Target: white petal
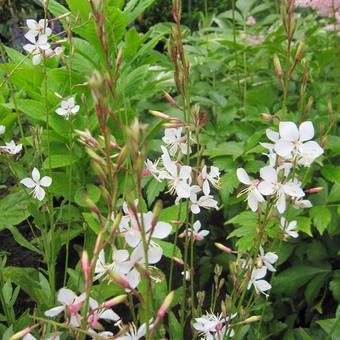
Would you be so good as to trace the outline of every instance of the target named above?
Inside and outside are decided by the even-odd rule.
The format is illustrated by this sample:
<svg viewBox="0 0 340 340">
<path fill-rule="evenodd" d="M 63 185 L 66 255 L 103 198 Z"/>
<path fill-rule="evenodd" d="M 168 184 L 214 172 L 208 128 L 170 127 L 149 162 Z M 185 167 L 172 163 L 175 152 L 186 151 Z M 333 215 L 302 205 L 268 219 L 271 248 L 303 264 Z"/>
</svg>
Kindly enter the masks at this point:
<svg viewBox="0 0 340 340">
<path fill-rule="evenodd" d="M 262 181 L 264 182 L 260 182 L 257 188 L 261 194 L 266 195 L 271 195 L 275 193 L 275 187 L 272 183 L 267 181 Z"/>
<path fill-rule="evenodd" d="M 40 53 L 35 55 L 34 55 L 32 59 L 32 61 L 33 65 L 37 65 L 41 62 L 42 58 L 42 57 Z"/>
<path fill-rule="evenodd" d="M 276 153 L 280 156 L 285 158 L 290 157 L 292 150 L 293 152 L 294 145 L 289 141 L 283 140 L 285 139 L 280 139 L 280 140 L 276 142 L 274 148 Z"/>
<path fill-rule="evenodd" d="M 29 30 L 24 36 L 27 40 L 34 44 L 35 44 L 35 38 L 37 34 L 37 32 L 32 30 Z"/>
<path fill-rule="evenodd" d="M 151 243 L 149 248 L 148 251 L 148 258 L 149 264 L 154 264 L 158 263 L 161 259 L 163 254 L 163 250 L 162 249 L 159 245 L 152 243 Z"/>
<path fill-rule="evenodd" d="M 45 195 L 45 190 L 41 187 L 38 185 L 37 185 L 34 190 L 34 197 L 38 199 L 40 201 L 42 201 L 44 199 Z"/>
<path fill-rule="evenodd" d="M 204 195 L 208 196 L 210 193 L 210 186 L 208 180 L 205 180 L 203 183 L 203 191 Z"/>
<path fill-rule="evenodd" d="M 28 188 L 33 188 L 37 185 L 36 184 L 31 178 L 25 178 L 23 179 L 19 182 Z"/>
<path fill-rule="evenodd" d="M 35 337 L 30 334 L 26 334 L 22 339 L 23 340 L 37 340 Z"/>
<path fill-rule="evenodd" d="M 181 198 L 189 198 L 190 196 L 190 192 L 191 192 L 189 184 L 188 184 L 184 181 L 179 181 L 176 185 L 176 191 L 177 195 Z"/>
<path fill-rule="evenodd" d="M 180 178 L 183 179 L 187 179 L 191 177 L 191 173 L 192 169 L 190 166 L 182 166 L 180 169 Z"/>
<path fill-rule="evenodd" d="M 192 204 L 191 207 L 191 212 L 194 214 L 198 214 L 200 211 L 200 207 L 196 204 Z"/>
<path fill-rule="evenodd" d="M 258 291 L 263 292 L 264 292 L 272 288 L 272 287 L 267 281 L 263 280 L 257 280 L 255 284 Z"/>
<path fill-rule="evenodd" d="M 126 278 L 129 283 L 130 287 L 134 289 L 135 288 L 137 287 L 141 279 L 140 274 L 136 269 L 133 269 L 133 270 L 126 274 L 125 278 Z"/>
<path fill-rule="evenodd" d="M 35 45 L 29 44 L 25 44 L 23 47 L 23 49 L 29 53 L 32 53 L 35 49 L 36 48 Z"/>
<path fill-rule="evenodd" d="M 48 176 L 44 176 L 40 181 L 40 185 L 45 186 L 43 187 L 48 187 L 50 186 L 52 182 L 52 178 Z"/>
<path fill-rule="evenodd" d="M 242 168 L 238 168 L 237 171 L 237 176 L 239 181 L 244 184 L 249 185 L 252 183 L 248 175 L 244 169 Z"/>
<path fill-rule="evenodd" d="M 314 129 L 313 125 L 311 121 L 308 121 L 301 123 L 299 127 L 300 140 L 301 142 L 311 140 L 314 136 Z"/>
<path fill-rule="evenodd" d="M 120 318 L 117 314 L 110 309 L 106 310 L 100 314 L 100 318 L 103 319 L 107 320 L 118 321 Z"/>
<path fill-rule="evenodd" d="M 313 160 L 314 159 L 320 156 L 324 151 L 320 146 L 319 144 L 314 141 L 308 141 L 301 146 L 301 152 L 312 156 Z"/>
<path fill-rule="evenodd" d="M 278 255 L 274 253 L 270 252 L 269 252 L 265 254 L 264 259 L 268 262 L 272 264 L 276 262 L 278 259 Z"/>
<path fill-rule="evenodd" d="M 295 141 L 299 140 L 299 132 L 297 127 L 295 123 L 293 122 L 280 122 L 279 126 L 279 130 L 281 138 L 288 141 Z"/>
<path fill-rule="evenodd" d="M 123 249 L 121 250 L 117 250 L 112 253 L 112 260 L 119 263 L 125 261 L 129 258 L 129 252 L 127 250 Z"/>
<path fill-rule="evenodd" d="M 303 190 L 302 190 L 300 186 L 292 182 L 288 182 L 283 185 L 283 189 L 286 194 L 292 197 L 303 197 L 305 194 Z"/>
<path fill-rule="evenodd" d="M 261 178 L 272 183 L 277 183 L 277 172 L 273 167 L 267 166 L 260 169 L 260 174 Z"/>
<path fill-rule="evenodd" d="M 276 206 L 279 212 L 279 213 L 283 214 L 286 209 L 286 199 L 284 194 L 283 194 L 281 195 L 280 195 L 278 200 L 276 204 Z"/>
<path fill-rule="evenodd" d="M 65 116 L 69 113 L 64 109 L 62 108 L 58 108 L 56 111 L 57 114 L 61 116 Z"/>
<path fill-rule="evenodd" d="M 279 138 L 279 133 L 276 132 L 270 129 L 266 129 L 266 134 L 269 140 L 270 140 L 274 142 L 276 142 Z"/>
<path fill-rule="evenodd" d="M 129 246 L 133 247 L 134 248 L 139 244 L 141 240 L 141 236 L 139 232 L 138 231 L 130 230 L 124 234 L 125 239 Z"/>
<path fill-rule="evenodd" d="M 255 196 L 251 193 L 250 193 L 247 200 L 248 204 L 248 205 L 253 212 L 256 212 L 258 208 L 258 201 Z"/>
<path fill-rule="evenodd" d="M 28 19 L 27 21 L 26 19 L 26 24 L 29 29 L 34 30 L 35 30 L 37 25 L 38 25 L 37 21 L 36 21 L 33 19 Z"/>
<path fill-rule="evenodd" d="M 65 308 L 65 306 L 58 306 L 56 307 L 55 307 L 44 312 L 44 315 L 48 317 L 53 317 L 61 313 Z"/>
<path fill-rule="evenodd" d="M 67 305 L 73 303 L 76 297 L 76 294 L 72 291 L 69 289 L 65 288 L 61 288 L 58 293 L 57 297 L 57 301 L 63 304 Z"/>
<path fill-rule="evenodd" d="M 266 274 L 267 273 L 267 269 L 264 267 L 260 268 L 254 268 L 253 270 L 252 277 L 256 280 L 263 278 Z"/>
<path fill-rule="evenodd" d="M 70 320 L 70 325 L 74 327 L 80 327 L 81 325 L 80 319 L 80 315 L 78 314 L 72 314 Z"/>
<path fill-rule="evenodd" d="M 156 225 L 152 234 L 152 237 L 162 239 L 166 238 L 170 233 L 172 229 L 172 227 L 169 223 L 163 222 L 158 222 Z"/>
</svg>

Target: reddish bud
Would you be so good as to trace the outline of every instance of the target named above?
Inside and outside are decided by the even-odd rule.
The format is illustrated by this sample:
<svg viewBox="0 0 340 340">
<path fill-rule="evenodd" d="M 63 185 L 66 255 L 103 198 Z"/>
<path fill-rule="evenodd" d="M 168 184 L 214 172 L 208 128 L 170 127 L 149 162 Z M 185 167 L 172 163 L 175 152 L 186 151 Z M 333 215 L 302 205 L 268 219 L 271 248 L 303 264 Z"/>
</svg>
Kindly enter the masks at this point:
<svg viewBox="0 0 340 340">
<path fill-rule="evenodd" d="M 85 284 L 87 289 L 89 288 L 91 284 L 90 275 L 90 267 L 89 262 L 88 255 L 86 251 L 87 250 L 84 250 L 82 255 L 81 262 L 82 268 L 85 278 Z"/>
<path fill-rule="evenodd" d="M 236 252 L 231 249 L 232 248 L 227 247 L 220 243 L 214 243 L 217 248 L 226 253 L 234 253 Z"/>
<path fill-rule="evenodd" d="M 124 278 L 123 278 L 116 273 L 112 271 L 108 271 L 108 273 L 111 279 L 112 280 L 122 287 L 122 288 L 127 289 L 132 289 L 128 281 Z"/>
<path fill-rule="evenodd" d="M 177 263 L 184 266 L 184 261 L 183 260 L 176 257 L 172 257 L 173 260 Z"/>
<path fill-rule="evenodd" d="M 322 187 L 316 187 L 309 189 L 305 190 L 306 193 L 318 193 L 323 191 L 325 189 Z"/>
<path fill-rule="evenodd" d="M 165 97 L 168 102 L 173 106 L 177 106 L 177 104 L 173 97 L 168 93 L 165 91 L 163 91 Z"/>
<path fill-rule="evenodd" d="M 274 115 L 264 113 L 260 113 L 260 116 L 263 120 L 268 121 L 273 121 L 275 117 Z"/>
<path fill-rule="evenodd" d="M 164 301 L 159 309 L 157 313 L 157 318 L 162 319 L 168 310 L 173 300 L 175 294 L 174 291 L 171 291 L 166 297 Z"/>
<path fill-rule="evenodd" d="M 171 117 L 166 114 L 163 113 L 158 111 L 150 110 L 148 111 L 154 116 L 164 120 L 170 120 Z"/>
<path fill-rule="evenodd" d="M 283 77 L 283 72 L 279 58 L 276 54 L 274 54 L 273 59 L 274 65 L 276 72 L 277 75 L 279 80 L 282 81 Z"/>
<path fill-rule="evenodd" d="M 103 308 L 110 308 L 121 303 L 125 301 L 127 297 L 127 295 L 123 294 L 125 295 L 120 295 L 109 300 L 105 302 L 100 306 Z"/>
</svg>

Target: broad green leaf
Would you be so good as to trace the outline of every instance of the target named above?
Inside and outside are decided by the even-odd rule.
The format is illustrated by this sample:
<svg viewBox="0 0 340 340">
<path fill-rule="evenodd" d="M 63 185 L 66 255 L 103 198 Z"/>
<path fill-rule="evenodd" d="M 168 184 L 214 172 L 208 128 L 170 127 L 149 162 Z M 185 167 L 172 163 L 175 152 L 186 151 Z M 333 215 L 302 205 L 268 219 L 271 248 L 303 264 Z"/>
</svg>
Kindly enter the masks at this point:
<svg viewBox="0 0 340 340">
<path fill-rule="evenodd" d="M 133 21 L 140 15 L 150 6 L 156 1 L 154 0 L 130 0 L 127 4 L 124 9 L 124 14 L 126 21 L 127 26 L 129 24 Z"/>
<path fill-rule="evenodd" d="M 168 315 L 169 323 L 169 329 L 170 339 L 175 340 L 182 340 L 183 338 L 183 331 L 181 326 L 175 315 L 172 311 L 169 311 Z"/>
<path fill-rule="evenodd" d="M 14 226 L 8 226 L 7 228 L 12 234 L 16 242 L 23 247 L 24 247 L 36 253 L 41 254 L 41 251 L 31 244 L 31 242 L 26 239 L 20 232 L 18 228 Z"/>
<path fill-rule="evenodd" d="M 296 219 L 297 223 L 297 230 L 300 231 L 301 231 L 312 237 L 311 226 L 311 224 L 312 222 L 310 218 L 302 216 L 298 216 Z"/>
<path fill-rule="evenodd" d="M 82 214 L 85 220 L 91 229 L 97 234 L 98 234 L 100 230 L 100 226 L 98 220 L 90 213 L 84 213 Z"/>
<path fill-rule="evenodd" d="M 224 223 L 227 224 L 238 224 L 242 226 L 253 227 L 257 227 L 258 225 L 257 219 L 257 215 L 255 212 L 247 211 L 245 212 L 243 212 Z"/>
<path fill-rule="evenodd" d="M 16 225 L 22 222 L 27 219 L 31 215 L 28 211 L 28 206 L 30 202 L 30 199 L 28 195 L 24 190 L 19 190 L 21 191 L 11 193 L 6 196 L 0 200 L 0 230 L 10 226 Z"/>
<path fill-rule="evenodd" d="M 73 164 L 79 160 L 75 155 L 66 154 L 60 155 L 56 154 L 52 154 L 46 158 L 43 164 L 44 169 L 47 169 L 51 168 L 51 169 L 63 167 Z"/>
<path fill-rule="evenodd" d="M 331 221 L 331 214 L 329 209 L 324 206 L 314 206 L 310 211 L 310 215 L 313 219 L 314 226 L 316 227 L 320 234 L 321 236 L 327 228 Z"/>
<path fill-rule="evenodd" d="M 84 193 L 86 193 L 93 203 L 97 203 L 99 201 L 101 194 L 101 193 L 98 187 L 92 184 L 88 184 L 85 188 L 77 190 L 74 197 L 75 202 L 79 205 L 83 207 L 88 207 L 88 205 L 84 199 Z"/>
<path fill-rule="evenodd" d="M 165 189 L 166 185 L 165 181 L 160 182 L 153 178 L 152 179 L 148 184 L 146 188 L 147 198 L 148 206 L 151 207 L 151 206 L 154 201 L 164 189 Z"/>
<path fill-rule="evenodd" d="M 153 239 L 153 241 L 159 245 L 160 245 L 163 250 L 163 255 L 166 257 L 170 258 L 170 259 L 175 256 L 176 257 L 181 259 L 182 258 L 182 254 L 180 249 L 172 243 L 165 241 L 157 239 Z"/>
<path fill-rule="evenodd" d="M 334 276 L 330 282 L 329 285 L 331 291 L 333 296 L 336 300 L 336 301 L 340 303 L 340 272 L 339 270 L 335 272 Z"/>
<path fill-rule="evenodd" d="M 340 326 L 339 328 L 340 322 L 340 317 L 336 317 L 338 318 L 323 320 L 316 321 L 326 333 L 328 335 L 329 335 L 332 340 L 339 340 L 340 338 Z"/>
<path fill-rule="evenodd" d="M 83 22 L 84 21 L 88 20 L 91 9 L 90 5 L 88 0 L 67 0 L 67 3 L 73 15 L 76 17 L 80 16 Z"/>
</svg>

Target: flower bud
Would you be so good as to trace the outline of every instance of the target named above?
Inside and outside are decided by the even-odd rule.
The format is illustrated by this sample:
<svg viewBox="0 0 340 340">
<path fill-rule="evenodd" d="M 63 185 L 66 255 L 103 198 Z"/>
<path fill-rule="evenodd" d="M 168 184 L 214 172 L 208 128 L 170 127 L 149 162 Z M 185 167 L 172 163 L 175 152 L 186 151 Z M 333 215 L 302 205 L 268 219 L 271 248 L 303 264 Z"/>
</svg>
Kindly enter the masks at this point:
<svg viewBox="0 0 340 340">
<path fill-rule="evenodd" d="M 162 319 L 168 310 L 173 300 L 175 293 L 174 291 L 171 291 L 166 297 L 164 301 L 159 309 L 157 313 L 157 318 Z"/>
<path fill-rule="evenodd" d="M 165 97 L 168 102 L 173 106 L 177 106 L 177 104 L 173 97 L 168 93 L 165 91 L 163 91 Z"/>
<path fill-rule="evenodd" d="M 132 289 L 128 281 L 124 278 L 120 276 L 116 273 L 112 271 L 108 271 L 108 273 L 111 279 L 112 280 L 116 283 L 122 287 L 122 288 L 131 290 Z"/>
<path fill-rule="evenodd" d="M 214 243 L 217 248 L 226 253 L 234 253 L 236 252 L 232 250 L 232 249 L 225 246 L 220 243 Z"/>
<path fill-rule="evenodd" d="M 272 120 L 276 117 L 273 115 L 264 113 L 260 113 L 260 116 L 263 120 L 268 121 L 274 121 Z"/>
<path fill-rule="evenodd" d="M 85 249 L 82 254 L 81 263 L 83 272 L 85 277 L 85 281 L 86 289 L 88 289 L 89 288 L 91 283 L 90 276 L 90 267 L 89 262 L 88 255 Z"/>
<path fill-rule="evenodd" d="M 244 321 L 245 324 L 248 324 L 259 321 L 259 319 L 260 321 L 262 317 L 259 315 L 254 315 L 256 316 L 252 316 L 248 318 L 245 320 Z"/>
<path fill-rule="evenodd" d="M 169 120 L 171 117 L 168 115 L 158 111 L 150 110 L 148 111 L 154 116 L 164 120 Z"/>
<path fill-rule="evenodd" d="M 183 260 L 176 257 L 172 257 L 173 260 L 177 263 L 183 266 L 184 266 L 184 261 Z"/>
<path fill-rule="evenodd" d="M 9 340 L 19 340 L 34 330 L 38 325 L 33 325 L 35 326 L 28 327 L 18 332 L 10 337 Z"/>
<path fill-rule="evenodd" d="M 125 293 L 124 295 L 120 295 L 109 300 L 105 302 L 100 306 L 103 308 L 110 308 L 114 306 L 124 302 L 126 300 L 127 296 Z"/>
<path fill-rule="evenodd" d="M 279 58 L 276 54 L 274 54 L 273 59 L 274 65 L 278 79 L 281 81 L 282 81 L 283 77 L 283 72 Z"/>
<path fill-rule="evenodd" d="M 309 189 L 305 190 L 306 193 L 318 193 L 323 191 L 325 189 L 322 187 L 316 187 Z"/>
</svg>

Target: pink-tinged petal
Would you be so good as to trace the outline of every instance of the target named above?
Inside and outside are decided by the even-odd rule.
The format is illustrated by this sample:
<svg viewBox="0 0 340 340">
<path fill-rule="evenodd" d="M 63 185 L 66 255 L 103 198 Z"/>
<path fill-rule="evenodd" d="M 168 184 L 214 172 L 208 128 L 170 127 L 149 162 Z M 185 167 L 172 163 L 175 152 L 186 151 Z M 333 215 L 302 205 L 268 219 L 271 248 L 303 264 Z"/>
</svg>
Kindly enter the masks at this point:
<svg viewBox="0 0 340 340">
<path fill-rule="evenodd" d="M 76 297 L 73 304 L 75 305 L 79 305 L 79 309 L 80 309 L 82 304 L 85 300 L 86 299 L 86 295 L 87 294 L 83 293 L 82 294 Z"/>
<path fill-rule="evenodd" d="M 89 303 L 90 307 L 92 310 L 97 309 L 99 305 L 97 301 L 90 297 L 89 299 Z"/>
<path fill-rule="evenodd" d="M 200 207 L 196 204 L 192 204 L 191 207 L 191 212 L 194 214 L 198 214 L 200 211 Z"/>
<path fill-rule="evenodd" d="M 23 340 L 36 340 L 38 339 L 30 334 L 26 334 L 22 339 Z"/>
<path fill-rule="evenodd" d="M 279 213 L 281 213 L 281 214 L 285 212 L 286 208 L 286 199 L 284 194 L 283 194 L 281 195 L 280 195 L 278 200 L 276 204 L 277 210 L 278 208 Z"/>
<path fill-rule="evenodd" d="M 42 28 L 48 27 L 48 20 L 44 19 L 40 19 L 38 23 L 36 21 L 36 25 L 37 24 Z"/>
<path fill-rule="evenodd" d="M 24 36 L 25 38 L 33 44 L 35 44 L 36 41 L 35 40 L 36 35 L 37 37 L 37 32 L 32 30 L 29 30 Z"/>
<path fill-rule="evenodd" d="M 55 307 L 44 312 L 44 315 L 47 317 L 53 317 L 61 313 L 65 308 L 65 306 L 58 306 L 56 307 Z"/>
<path fill-rule="evenodd" d="M 76 327 L 80 327 L 81 325 L 80 319 L 80 315 L 78 314 L 72 314 L 69 322 L 71 326 Z"/>
<path fill-rule="evenodd" d="M 201 239 L 202 239 L 207 236 L 210 232 L 207 230 L 203 230 L 199 232 L 198 235 Z"/>
<path fill-rule="evenodd" d="M 141 279 L 140 274 L 136 269 L 133 269 L 133 270 L 126 274 L 125 278 L 126 278 L 129 283 L 130 287 L 134 289 L 135 288 L 137 287 Z"/>
<path fill-rule="evenodd" d="M 251 193 L 250 193 L 247 199 L 248 205 L 253 212 L 257 211 L 258 207 L 258 201 L 255 196 Z"/>
<path fill-rule="evenodd" d="M 149 264 L 154 264 L 158 263 L 161 259 L 163 254 L 163 252 L 162 248 L 158 245 L 152 242 L 148 250 L 148 258 Z"/>
<path fill-rule="evenodd" d="M 250 185 L 252 182 L 249 177 L 246 171 L 242 168 L 238 168 L 236 172 L 237 173 L 237 177 L 240 182 L 247 185 Z"/>
<path fill-rule="evenodd" d="M 292 197 L 297 197 L 299 198 L 305 196 L 305 194 L 303 190 L 302 190 L 300 186 L 292 182 L 288 182 L 283 185 L 283 189 L 286 194 Z"/>
<path fill-rule="evenodd" d="M 187 179 L 191 177 L 191 173 L 192 169 L 190 166 L 182 166 L 180 169 L 180 178 L 183 179 Z"/>
<path fill-rule="evenodd" d="M 302 142 L 310 140 L 314 137 L 314 129 L 313 125 L 311 121 L 308 121 L 301 123 L 299 127 L 300 142 Z"/>
<path fill-rule="evenodd" d="M 256 281 L 256 287 L 258 291 L 263 292 L 264 292 L 271 289 L 272 287 L 267 281 L 263 280 L 260 280 Z"/>
<path fill-rule="evenodd" d="M 26 24 L 29 29 L 34 30 L 35 30 L 38 24 L 37 21 L 36 21 L 32 19 L 28 19 L 27 21 L 26 19 Z"/>
<path fill-rule="evenodd" d="M 61 288 L 58 293 L 57 296 L 57 301 L 61 303 L 61 304 L 68 305 L 73 303 L 76 297 L 76 294 L 72 291 L 69 289 L 65 288 Z"/>
<path fill-rule="evenodd" d="M 280 122 L 279 127 L 279 131 L 281 138 L 287 141 L 295 141 L 299 140 L 299 131 L 295 123 L 291 122 Z"/>
<path fill-rule="evenodd" d="M 45 195 L 45 190 L 41 187 L 39 186 L 41 185 L 37 185 L 34 190 L 34 197 L 38 199 L 40 201 L 42 201 L 44 199 Z"/>
<path fill-rule="evenodd" d="M 110 309 L 106 310 L 104 312 L 100 313 L 100 318 L 102 319 L 114 321 L 116 322 L 116 321 L 120 320 L 120 317 L 114 312 Z"/>
<path fill-rule="evenodd" d="M 40 53 L 35 55 L 34 55 L 32 59 L 32 61 L 33 65 L 37 65 L 41 62 L 42 58 L 42 57 Z"/>
<path fill-rule="evenodd" d="M 280 156 L 286 158 L 291 156 L 291 152 L 293 151 L 294 147 L 294 145 L 289 141 L 283 140 L 285 139 L 279 139 L 281 140 L 277 141 L 274 147 L 276 153 Z"/>
<path fill-rule="evenodd" d="M 25 187 L 29 188 L 33 188 L 37 185 L 36 184 L 31 178 L 25 178 L 23 179 L 19 182 L 25 186 Z"/>
<path fill-rule="evenodd" d="M 129 252 L 127 250 L 123 249 L 121 250 L 117 250 L 112 253 L 112 260 L 115 262 L 121 262 L 126 261 L 129 257 Z"/>
<path fill-rule="evenodd" d="M 279 138 L 279 133 L 276 132 L 270 129 L 266 129 L 266 134 L 268 139 L 274 142 L 276 142 Z"/>
<path fill-rule="evenodd" d="M 156 238 L 163 239 L 167 237 L 170 233 L 172 229 L 171 225 L 169 223 L 163 222 L 158 222 L 156 225 L 152 234 L 152 238 Z"/>
<path fill-rule="evenodd" d="M 267 166 L 260 169 L 260 175 L 263 180 L 273 183 L 277 183 L 277 172 L 273 167 Z"/>
<path fill-rule="evenodd" d="M 45 187 L 49 187 L 52 183 L 52 178 L 48 176 L 44 176 L 40 181 L 40 185 L 44 186 Z"/>
<path fill-rule="evenodd" d="M 205 196 L 209 196 L 210 192 L 210 186 L 208 180 L 205 180 L 203 183 L 203 192 Z"/>
<path fill-rule="evenodd" d="M 301 152 L 310 155 L 314 159 L 320 156 L 324 151 L 318 143 L 314 141 L 308 141 L 301 146 Z"/>
<path fill-rule="evenodd" d="M 131 230 L 131 231 L 126 232 L 124 235 L 125 239 L 129 246 L 133 247 L 134 248 L 139 244 L 141 240 L 141 236 L 139 232 Z"/>
<path fill-rule="evenodd" d="M 23 47 L 23 49 L 29 53 L 32 53 L 35 49 L 36 48 L 35 45 L 29 44 L 25 44 Z"/>
<path fill-rule="evenodd" d="M 176 185 L 176 191 L 177 195 L 181 198 L 189 198 L 190 196 L 190 192 L 191 192 L 189 184 L 183 181 L 179 181 Z"/>
<path fill-rule="evenodd" d="M 258 184 L 260 185 L 256 186 L 260 193 L 267 196 L 268 195 L 273 195 L 275 192 L 275 184 L 274 186 L 271 182 L 265 181 L 262 182 Z"/>
</svg>

